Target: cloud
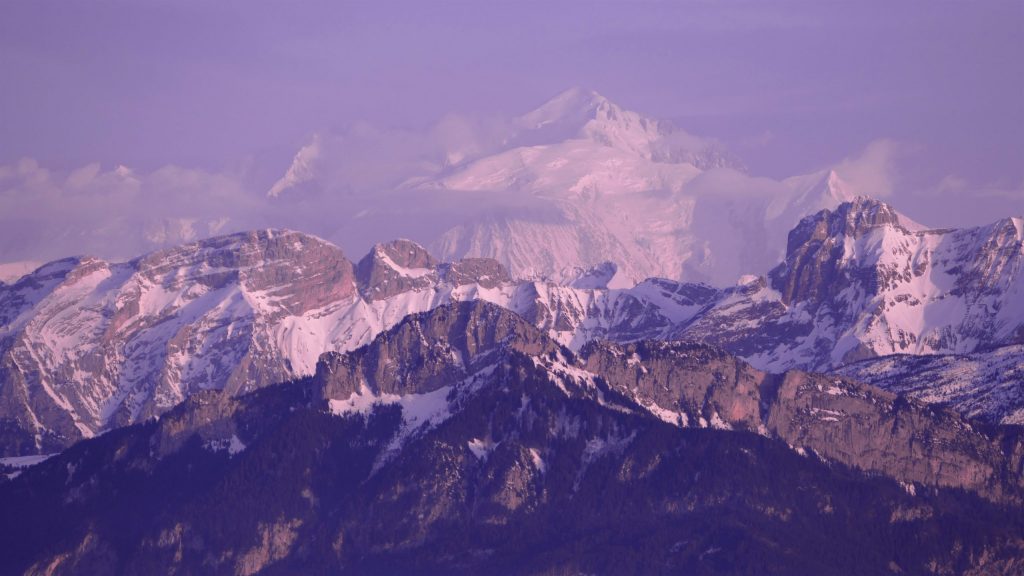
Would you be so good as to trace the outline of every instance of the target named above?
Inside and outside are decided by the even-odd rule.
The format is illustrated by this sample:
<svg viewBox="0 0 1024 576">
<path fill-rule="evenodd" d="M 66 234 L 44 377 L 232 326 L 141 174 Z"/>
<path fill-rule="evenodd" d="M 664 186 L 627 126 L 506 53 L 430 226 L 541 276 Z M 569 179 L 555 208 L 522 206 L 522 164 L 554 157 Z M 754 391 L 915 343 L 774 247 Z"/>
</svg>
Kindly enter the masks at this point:
<svg viewBox="0 0 1024 576">
<path fill-rule="evenodd" d="M 887 198 L 893 195 L 896 188 L 898 175 L 896 164 L 900 157 L 912 151 L 913 146 L 887 139 L 879 139 L 868 144 L 859 156 L 847 158 L 833 168 L 854 193 L 877 198 Z"/>
<path fill-rule="evenodd" d="M 763 148 L 772 144 L 776 139 L 776 135 L 771 130 L 765 129 L 757 134 L 744 137 L 739 140 L 739 146 L 746 148 Z"/>
<path fill-rule="evenodd" d="M 967 190 L 969 186 L 967 180 L 956 175 L 951 174 L 944 177 L 933 190 L 928 191 L 934 194 L 940 195 L 952 193 L 961 193 Z"/>
<path fill-rule="evenodd" d="M 291 195 L 316 193 L 310 187 L 333 194 L 359 195 L 372 194 L 394 189 L 413 179 L 433 176 L 448 168 L 496 149 L 511 137 L 509 121 L 496 118 L 476 118 L 455 114 L 448 114 L 426 129 L 379 128 L 364 122 L 357 123 L 345 130 L 331 133 L 317 133 L 296 153 L 285 175 L 273 184 L 267 193 L 270 198 L 281 198 Z"/>
<path fill-rule="evenodd" d="M 319 132 L 298 150 L 285 174 L 265 188 L 253 180 L 251 164 L 235 171 L 213 171 L 169 165 L 150 171 L 138 171 L 122 165 L 110 168 L 94 162 L 64 171 L 47 168 L 31 157 L 0 167 L 0 262 L 56 259 L 80 253 L 116 260 L 133 257 L 157 249 L 218 234 L 263 227 L 291 228 L 319 235 L 359 254 L 374 242 L 402 236 L 426 242 L 453 225 L 489 211 L 536 211 L 540 202 L 498 193 L 466 202 L 465 197 L 445 190 L 420 190 L 414 185 L 499 147 L 507 136 L 507 122 L 450 115 L 424 130 L 380 129 L 361 122 L 340 133 Z"/>
<path fill-rule="evenodd" d="M 74 254 L 88 254 L 114 258 L 131 257 L 150 250 L 219 232 L 258 225 L 265 217 L 258 201 L 244 191 L 237 175 L 170 166 L 140 174 L 122 165 L 106 171 L 96 162 L 63 173 L 45 168 L 32 158 L 25 158 L 12 165 L 0 166 L 0 260 L 46 260 Z"/>
<path fill-rule="evenodd" d="M 356 259 L 373 243 L 402 236 L 428 244 L 451 227 L 501 214 L 535 222 L 565 217 L 556 202 L 541 195 L 525 194 L 515 186 L 472 195 L 445 188 L 444 178 L 499 150 L 515 146 L 524 136 L 516 119 L 478 118 L 452 114 L 423 129 L 383 129 L 359 122 L 340 132 L 318 131 L 294 155 L 289 169 L 266 177 L 254 177 L 255 163 L 238 169 L 215 171 L 169 165 L 146 172 L 119 165 L 111 167 L 92 162 L 69 170 L 54 170 L 29 157 L 0 167 L 0 262 L 53 259 L 75 254 L 90 254 L 112 259 L 133 257 L 149 251 L 218 234 L 263 227 L 285 227 L 316 234 L 340 245 Z M 916 150 L 913 145 L 881 138 L 833 167 L 850 193 L 887 199 L 911 218 L 936 227 L 988 221 L 1024 210 L 1024 185 L 978 186 L 956 175 L 947 175 L 926 196 L 920 188 L 907 189 L 903 158 Z M 784 232 L 808 207 L 835 199 L 816 199 L 825 171 L 781 181 L 715 168 L 687 182 L 682 193 L 690 200 L 700 199 L 701 210 L 726 210 L 753 228 L 778 224 Z M 751 221 L 754 205 L 765 206 L 771 222 Z M 765 237 L 765 251 L 784 243 Z M 762 142 L 768 145 L 774 135 L 765 131 Z M 516 167 L 506 162 L 501 166 L 514 171 Z"/>
</svg>

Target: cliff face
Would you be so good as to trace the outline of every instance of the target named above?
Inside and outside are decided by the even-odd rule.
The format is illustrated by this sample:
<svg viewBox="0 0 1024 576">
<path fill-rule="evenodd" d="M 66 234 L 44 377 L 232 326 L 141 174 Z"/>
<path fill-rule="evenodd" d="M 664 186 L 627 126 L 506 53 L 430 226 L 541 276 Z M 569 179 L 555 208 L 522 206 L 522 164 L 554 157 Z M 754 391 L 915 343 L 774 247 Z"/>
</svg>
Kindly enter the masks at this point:
<svg viewBox="0 0 1024 576">
<path fill-rule="evenodd" d="M 479 302 L 468 302 L 441 307 L 430 312 L 410 316 L 393 329 L 381 334 L 369 345 L 347 354 L 328 353 L 321 358 L 314 378 L 321 388 L 324 398 L 343 399 L 366 390 L 371 394 L 425 394 L 462 380 L 477 372 L 501 353 L 513 350 L 532 357 L 559 354 L 560 347 L 517 315 L 499 307 Z"/>
<path fill-rule="evenodd" d="M 668 422 L 685 427 L 714 428 L 766 433 L 762 421 L 762 389 L 771 385 L 770 376 L 754 369 L 741 360 L 714 347 L 689 343 L 645 341 L 624 345 L 603 342 L 589 345 L 580 352 L 586 369 L 602 376 L 611 387 L 633 398 L 641 405 Z"/>
<path fill-rule="evenodd" d="M 765 373 L 718 349 L 706 345 L 647 342 L 625 345 L 603 343 L 586 347 L 582 352 L 586 368 L 603 377 L 612 388 L 633 399 L 657 417 L 676 425 L 750 431 L 781 440 L 798 451 L 907 482 L 964 488 L 1000 498 L 1020 491 L 1019 471 L 1003 448 L 950 410 L 933 407 L 842 377 L 791 371 L 779 376 Z"/>
<path fill-rule="evenodd" d="M 814 323 L 802 348 L 789 341 L 774 350 L 773 368 L 789 364 L 819 369 L 830 368 L 866 358 L 897 354 L 969 353 L 986 347 L 1018 343 L 1024 321 L 1022 314 L 1024 244 L 1019 219 L 1008 218 L 983 227 L 954 230 L 924 230 L 902 217 L 886 204 L 861 197 L 855 201 L 804 219 L 790 234 L 786 260 L 770 274 L 772 288 L 778 291 L 788 311 L 766 325 L 799 323 L 800 314 Z"/>
<path fill-rule="evenodd" d="M 412 290 L 427 288 L 438 283 L 438 275 L 435 269 L 438 263 L 427 251 L 415 243 L 405 240 L 398 240 L 385 244 L 378 244 L 356 265 L 362 294 L 368 300 L 382 300 Z"/>
<path fill-rule="evenodd" d="M 789 233 L 785 265 L 773 271 L 773 287 L 781 292 L 783 302 L 788 305 L 805 301 L 820 303 L 836 296 L 849 285 L 847 281 L 858 279 L 854 274 L 852 278 L 845 274 L 843 265 L 847 250 L 846 239 L 857 241 L 877 230 L 889 229 L 905 234 L 911 234 L 901 223 L 898 213 L 886 204 L 865 198 L 859 198 L 851 202 L 842 204 L 834 211 L 825 210 L 804 219 Z M 870 273 L 862 279 L 872 284 L 871 292 L 877 291 L 879 283 Z"/>
<path fill-rule="evenodd" d="M 214 388 L 240 392 L 294 377 L 288 358 L 277 352 L 271 329 L 287 317 L 304 315 L 335 303 L 351 301 L 357 294 L 353 266 L 337 248 L 309 236 L 268 230 L 220 237 L 159 252 L 125 263 L 112 264 L 88 257 L 49 264 L 15 284 L 0 289 L 5 324 L 0 334 L 0 403 L 9 440 L 3 447 L 4 453 L 52 452 L 82 437 L 89 437 L 110 426 L 123 425 L 159 414 L 198 390 Z"/>
</svg>

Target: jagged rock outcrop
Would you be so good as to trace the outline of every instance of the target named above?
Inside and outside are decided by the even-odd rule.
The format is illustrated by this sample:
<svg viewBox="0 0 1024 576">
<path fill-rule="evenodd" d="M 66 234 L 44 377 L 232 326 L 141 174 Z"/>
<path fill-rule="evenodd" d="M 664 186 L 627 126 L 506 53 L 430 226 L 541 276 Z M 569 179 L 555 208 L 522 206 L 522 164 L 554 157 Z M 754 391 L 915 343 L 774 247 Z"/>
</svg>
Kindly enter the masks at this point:
<svg viewBox="0 0 1024 576">
<path fill-rule="evenodd" d="M 475 259 L 440 265 L 421 247 L 406 240 L 378 246 L 355 267 L 336 246 L 297 232 L 266 230 L 213 238 L 114 264 L 87 257 L 64 260 L 45 265 L 13 285 L 0 287 L 0 430 L 0 454 L 11 455 L 54 452 L 82 438 L 161 414 L 197 391 L 220 388 L 236 394 L 313 373 L 318 355 L 330 350 L 348 350 L 362 344 L 409 313 L 427 309 L 454 298 L 467 297 L 452 292 L 510 285 L 508 273 L 494 261 Z"/>
<path fill-rule="evenodd" d="M 1024 261 L 1024 238 L 1016 219 L 1009 218 L 989 226 L 959 230 L 926 230 L 904 218 L 886 204 L 861 197 L 854 202 L 841 205 L 835 212 L 825 211 L 806 219 L 790 234 L 786 261 L 770 273 L 772 288 L 779 291 L 787 312 L 765 326 L 799 323 L 798 315 L 809 316 L 814 326 L 800 344 L 788 342 L 773 350 L 773 366 L 800 365 L 821 370 L 869 357 L 897 354 L 965 353 L 986 347 L 1017 342 L 1024 318 L 1024 305 L 1019 304 L 1024 288 L 1021 266 Z"/>
<path fill-rule="evenodd" d="M 957 230 L 927 230 L 896 213 L 891 207 L 874 200 L 862 198 L 807 218 L 791 233 L 786 260 L 771 272 L 768 282 L 753 283 L 725 292 L 717 305 L 675 331 L 673 337 L 713 342 L 739 354 L 758 367 L 774 370 L 797 368 L 827 370 L 864 359 L 897 354 L 964 354 L 1019 342 L 1024 315 L 1024 273 L 1024 229 L 1017 218 L 1009 218 L 987 226 Z"/>
<path fill-rule="evenodd" d="M 1017 478 L 1009 467 L 1009 460 L 989 438 L 975 431 L 955 413 L 934 408 L 850 381 L 799 372 L 788 372 L 782 380 L 768 414 L 766 425 L 769 431 L 793 445 L 806 447 L 824 458 L 850 464 L 864 470 L 875 471 L 908 481 L 976 490 L 1000 496 L 1004 494 L 1003 478 Z M 1019 487 L 1019 480 L 1010 480 Z"/>
<path fill-rule="evenodd" d="M 824 459 L 909 482 L 964 488 L 1000 497 L 1018 494 L 1023 485 L 1011 457 L 991 438 L 978 431 L 951 410 L 936 408 L 845 378 L 794 371 L 779 375 L 767 374 L 718 349 L 704 345 L 680 343 L 644 342 L 625 345 L 602 343 L 586 346 L 582 352 L 586 368 L 606 379 L 611 387 L 630 397 L 662 419 L 679 425 L 750 431 L 780 439 L 802 452 L 812 452 Z"/>
<path fill-rule="evenodd" d="M 718 348 L 700 344 L 677 342 L 642 341 L 633 344 L 619 345 L 607 342 L 592 343 L 584 347 L 580 354 L 586 369 L 605 378 L 611 387 L 629 396 L 665 420 L 681 426 L 710 427 L 765 433 L 762 412 L 762 388 L 770 386 L 769 375 L 754 369 L 744 362 Z"/>
<path fill-rule="evenodd" d="M 512 279 L 505 267 L 495 260 L 488 258 L 465 258 L 456 262 L 448 263 L 443 266 L 445 280 L 456 286 L 477 285 L 484 288 L 491 289 L 510 283 Z"/>
<path fill-rule="evenodd" d="M 357 266 L 361 292 L 366 300 L 382 300 L 412 290 L 425 289 L 437 284 L 438 278 L 435 268 L 438 263 L 425 249 L 413 242 L 406 240 L 398 240 L 374 246 L 370 253 L 361 260 Z"/>
<path fill-rule="evenodd" d="M 886 204 L 862 197 L 840 205 L 834 212 L 826 210 L 802 220 L 789 234 L 785 264 L 771 271 L 772 286 L 781 292 L 783 303 L 790 306 L 802 301 L 817 304 L 833 299 L 854 282 L 866 282 L 871 293 L 877 292 L 882 283 L 878 277 L 878 270 L 872 269 L 862 276 L 844 274 L 844 260 L 847 256 L 847 241 L 859 239 L 878 229 L 890 228 L 904 234 L 911 234 L 901 223 L 899 214 Z"/>
<path fill-rule="evenodd" d="M 288 231 L 263 231 L 216 238 L 149 255 L 127 263 L 111 264 L 87 257 L 48 264 L 0 293 L 7 322 L 0 333 L 0 450 L 5 455 L 48 453 L 105 430 L 158 415 L 200 390 L 219 389 L 239 393 L 312 373 L 322 352 L 353 350 L 408 315 L 452 301 L 482 299 L 512 309 L 564 343 L 576 347 L 593 338 L 629 339 L 665 335 L 682 315 L 710 303 L 718 292 L 708 287 L 652 280 L 627 291 L 587 289 L 510 279 L 507 271 L 493 259 L 471 259 L 439 264 L 420 247 L 406 240 L 376 247 L 354 267 L 339 249 L 312 237 Z"/>
<path fill-rule="evenodd" d="M 513 350 L 529 356 L 544 356 L 558 354 L 559 346 L 517 315 L 497 306 L 475 301 L 443 306 L 432 311 L 409 316 L 394 328 L 380 335 L 369 345 L 349 353 L 326 353 L 319 361 L 314 379 L 322 395 L 330 399 L 343 399 L 365 391 L 370 394 L 423 394 L 460 381 L 482 369 L 481 362 L 494 361 L 487 358 L 500 351 Z"/>
<path fill-rule="evenodd" d="M 507 310 L 482 302 L 463 302 L 411 317 L 354 353 L 324 355 L 314 378 L 316 394 L 330 400 L 335 407 L 350 407 L 388 396 L 423 395 L 452 387 L 479 372 L 496 357 L 513 351 L 531 358 L 573 381 L 587 393 L 613 403 L 614 398 L 627 398 L 639 408 L 677 426 L 742 430 L 780 439 L 801 451 L 811 451 L 820 457 L 907 482 L 969 489 L 995 498 L 1018 497 L 1021 488 L 1019 474 L 999 445 L 951 411 L 935 408 L 845 378 L 792 371 L 782 375 L 770 375 L 717 348 L 699 344 L 648 341 L 624 345 L 602 342 L 585 346 L 579 359 L 527 322 Z"/>
</svg>

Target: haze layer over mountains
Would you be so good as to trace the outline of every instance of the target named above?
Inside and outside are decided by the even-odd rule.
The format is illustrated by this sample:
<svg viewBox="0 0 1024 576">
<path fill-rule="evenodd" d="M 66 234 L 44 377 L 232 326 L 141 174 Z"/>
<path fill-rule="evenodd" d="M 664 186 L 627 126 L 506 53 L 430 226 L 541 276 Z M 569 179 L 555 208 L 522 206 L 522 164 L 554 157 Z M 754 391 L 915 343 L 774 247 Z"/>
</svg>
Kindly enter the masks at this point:
<svg viewBox="0 0 1024 576">
<path fill-rule="evenodd" d="M 614 286 L 626 286 L 652 276 L 730 286 L 745 274 L 764 274 L 784 256 L 786 234 L 804 216 L 862 195 L 878 197 L 892 193 L 887 174 L 890 143 L 876 142 L 856 158 L 819 171 L 778 180 L 749 174 L 740 159 L 713 140 L 692 135 L 678 126 L 629 111 L 591 90 L 571 88 L 521 116 L 503 120 L 450 115 L 422 130 L 383 130 L 366 125 L 314 134 L 266 189 L 255 187 L 245 171 L 230 175 L 170 166 L 144 174 L 123 166 L 108 170 L 92 164 L 66 174 L 50 170 L 29 159 L 0 170 L 0 198 L 9 214 L 21 214 L 0 229 L 0 258 L 7 281 L 40 262 L 78 253 L 116 260 L 224 233 L 267 227 L 288 228 L 316 234 L 355 254 L 377 243 L 400 237 L 412 238 L 446 261 L 468 256 L 494 257 L 516 277 L 569 282 L 585 269 L 609 260 L 618 266 Z"/>
</svg>

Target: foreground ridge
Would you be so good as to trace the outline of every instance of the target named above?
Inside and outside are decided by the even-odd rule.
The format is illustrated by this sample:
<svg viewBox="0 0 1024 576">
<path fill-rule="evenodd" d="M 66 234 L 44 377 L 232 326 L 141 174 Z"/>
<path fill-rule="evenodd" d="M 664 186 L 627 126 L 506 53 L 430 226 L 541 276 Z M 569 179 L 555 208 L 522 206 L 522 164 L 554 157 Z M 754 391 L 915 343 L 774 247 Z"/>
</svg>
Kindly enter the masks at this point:
<svg viewBox="0 0 1024 576">
<path fill-rule="evenodd" d="M 487 303 L 467 301 L 411 316 L 352 353 L 325 355 L 312 377 L 234 397 L 222 390 L 198 393 L 160 419 L 92 439 L 0 483 L 0 505 L 9 511 L 0 524 L 6 546 L 0 557 L 4 570 L 145 573 L 157 568 L 221 573 L 329 569 L 336 572 L 521 573 L 607 569 L 616 572 L 674 570 L 837 574 L 931 567 L 1013 572 L 1020 551 L 1019 477 L 982 473 L 999 468 L 998 448 L 956 418 L 862 385 L 802 373 L 770 378 L 713 346 L 680 343 L 594 344 L 577 356 L 510 311 Z M 647 542 L 642 554 L 628 552 L 625 542 Z M 685 419 L 714 429 L 679 428 Z M 931 471 L 915 466 L 923 457 L 934 463 Z"/>
</svg>

